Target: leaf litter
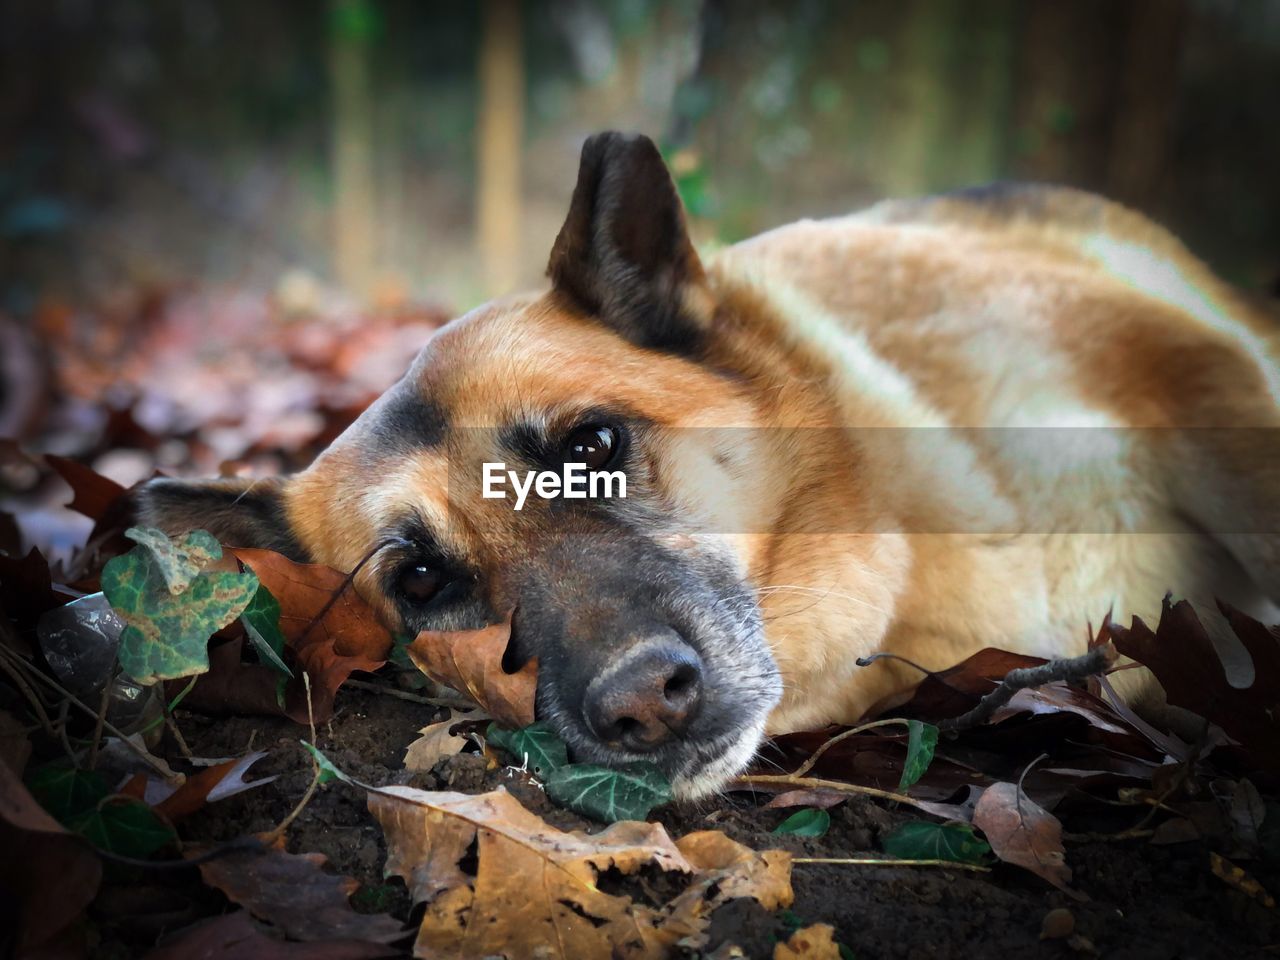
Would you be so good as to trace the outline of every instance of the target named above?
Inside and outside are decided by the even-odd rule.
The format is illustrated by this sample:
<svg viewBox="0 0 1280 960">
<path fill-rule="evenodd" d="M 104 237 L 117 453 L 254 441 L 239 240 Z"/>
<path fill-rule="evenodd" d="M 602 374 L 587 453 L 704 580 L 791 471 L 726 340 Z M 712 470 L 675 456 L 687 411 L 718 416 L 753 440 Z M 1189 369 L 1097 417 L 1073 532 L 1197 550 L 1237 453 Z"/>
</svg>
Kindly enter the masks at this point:
<svg viewBox="0 0 1280 960">
<path fill-rule="evenodd" d="M 1008 865 L 1070 891 L 1110 897 L 1099 858 L 1134 857 L 1136 849 L 1180 851 L 1190 845 L 1211 845 L 1192 874 L 1187 859 L 1173 860 L 1184 882 L 1207 876 L 1220 897 L 1235 896 L 1264 910 L 1275 884 L 1280 815 L 1273 769 L 1276 632 L 1227 607 L 1220 611 L 1255 663 L 1251 684 L 1231 688 L 1204 627 L 1190 607 L 1168 602 L 1158 627 L 1104 625 L 1099 643 L 1111 637 L 1123 653 L 1149 665 L 1170 689 L 1171 699 L 1224 730 L 1188 744 L 1140 720 L 1111 698 L 1105 677 L 1084 677 L 1020 689 L 974 727 L 939 737 L 938 725 L 973 710 L 1014 669 L 1034 671 L 1043 661 L 990 649 L 946 671 L 926 675 L 913 695 L 876 709 L 901 720 L 896 726 L 862 731 L 832 730 L 780 738 L 771 762 L 796 771 L 812 760 L 807 777 L 839 788 L 780 783 L 773 799 L 738 794 L 701 809 L 661 808 L 657 817 L 705 840 L 667 840 L 693 872 L 665 868 L 655 857 L 621 856 L 630 873 L 597 852 L 564 869 L 591 866 L 604 915 L 590 912 L 583 898 L 567 898 L 587 915 L 540 900 L 539 911 L 577 936 L 613 937 L 621 916 L 647 933 L 625 949 L 661 951 L 729 947 L 703 939 L 731 899 L 718 882 L 706 884 L 694 921 L 677 907 L 706 873 L 719 871 L 729 890 L 752 890 L 728 881 L 726 862 L 751 874 L 766 856 L 720 834 L 697 830 L 697 821 L 756 822 L 751 845 L 766 848 L 772 840 L 796 853 L 868 851 L 857 862 L 876 863 L 875 856 Z M 431 891 L 426 910 L 442 923 L 419 928 L 418 940 L 470 957 L 473 944 L 492 945 L 448 906 L 465 902 L 506 929 L 510 939 L 526 936 L 501 898 L 530 892 L 508 890 L 490 867 L 481 881 L 480 844 L 506 864 L 503 816 L 518 818 L 543 837 L 580 835 L 588 851 L 606 835 L 656 844 L 645 824 L 625 821 L 594 835 L 592 823 L 569 819 L 551 803 L 570 803 L 597 822 L 644 815 L 668 797 L 659 778 L 575 764 L 551 731 L 532 724 L 536 664 L 510 675 L 501 669 L 510 625 L 498 623 L 486 631 L 418 636 L 408 643 L 413 661 L 434 681 L 495 711 L 492 727 L 482 715 L 450 711 L 429 725 L 404 724 L 397 760 L 417 728 L 438 738 L 405 775 L 432 783 L 468 768 L 479 774 L 465 793 L 391 785 L 369 794 L 369 806 L 384 805 L 380 822 L 400 825 L 436 815 L 454 825 L 433 838 L 385 831 L 389 852 L 412 888 Z M 343 572 L 292 563 L 268 552 L 237 551 L 246 573 L 261 581 L 232 620 L 201 638 L 215 662 L 229 665 L 218 685 L 219 666 L 202 676 L 187 702 L 202 688 L 232 702 L 243 679 L 254 677 L 257 708 L 303 722 L 309 715 L 287 673 L 313 681 L 310 720 L 350 722 L 332 708 L 351 673 L 379 671 L 388 695 L 364 702 L 411 708 L 391 694 L 418 688 L 384 664 L 392 642 Z M 176 756 L 167 755 L 186 775 L 167 810 L 156 777 L 144 777 L 133 786 L 96 783 L 83 751 L 44 795 L 85 838 L 57 831 L 35 834 L 41 844 L 92 844 L 107 854 L 122 849 L 168 859 L 176 837 L 200 827 L 218 786 L 208 783 L 226 769 L 228 809 L 253 810 L 253 796 L 281 796 L 275 791 L 243 792 L 271 781 L 281 756 L 265 779 L 245 781 L 246 766 L 198 769 Z M 149 546 L 119 544 L 125 552 L 150 551 L 142 579 L 173 597 L 184 598 L 208 571 L 208 544 L 164 542 L 143 534 Z M 261 905 L 257 921 L 244 909 L 189 933 L 215 943 L 233 928 L 264 952 L 299 947 L 280 956 L 340 956 L 338 941 L 301 943 L 298 931 L 268 920 Z M 813 876 L 831 887 L 875 895 L 848 868 L 811 866 L 802 856 L 794 881 L 805 902 L 814 902 Z M 351 884 L 310 858 L 306 869 L 338 916 L 346 916 Z M 862 786 L 909 793 L 917 808 L 940 820 L 904 820 L 893 804 L 858 796 Z M 100 520 L 114 511 L 109 488 L 79 473 L 77 499 Z M 1088 903 L 1080 905 L 1075 943 L 1119 943 Z M 228 886 L 242 891 L 253 886 L 249 853 L 236 849 L 211 860 L 229 872 Z M 756 945 L 748 955 L 828 948 L 819 934 L 801 944 L 775 926 L 767 947 Z M 768 822 L 754 810 L 787 805 L 803 808 L 782 821 L 801 828 L 768 835 Z M 1256 920 L 1230 933 L 1264 945 L 1280 935 L 1274 922 Z M 874 935 L 836 914 L 825 915 L 876 956 Z M 645 801 L 633 808 L 617 799 L 628 775 L 647 785 Z M 341 940 L 352 956 L 386 956 L 386 944 Z M 469 751 L 482 739 L 514 764 L 505 768 Z M 511 789 L 497 813 L 479 800 L 497 793 L 495 777 Z M 486 811 L 469 819 L 443 813 L 441 803 Z M 66 600 L 49 593 L 40 593 L 36 613 Z M 1064 831 L 1063 820 L 1095 824 L 1084 833 Z M 321 779 L 335 779 L 339 767 L 324 759 Z M 719 859 L 691 853 L 701 843 L 719 851 Z M 979 901 L 986 879 L 964 880 Z M 685 877 L 685 886 L 663 886 L 658 876 Z M 43 557 L 25 560 L 38 583 Z M 770 894 L 757 901 L 776 909 L 784 898 Z M 1049 758 L 1028 772 L 1027 762 L 1042 752 Z M 911 911 L 901 899 L 894 901 L 905 922 Z M 312 803 L 335 810 L 321 792 Z M 1146 936 L 1168 935 L 1153 923 Z M 258 664 L 243 658 L 256 649 Z M 564 830 L 551 822 L 581 825 Z M 927 874 L 910 883 L 930 884 Z"/>
</svg>

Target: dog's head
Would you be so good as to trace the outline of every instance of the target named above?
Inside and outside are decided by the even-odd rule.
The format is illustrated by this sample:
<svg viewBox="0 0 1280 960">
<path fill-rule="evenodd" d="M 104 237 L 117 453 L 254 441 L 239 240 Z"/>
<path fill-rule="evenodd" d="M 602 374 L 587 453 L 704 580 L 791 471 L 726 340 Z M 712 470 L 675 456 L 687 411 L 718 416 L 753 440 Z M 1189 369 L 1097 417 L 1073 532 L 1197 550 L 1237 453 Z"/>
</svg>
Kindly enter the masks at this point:
<svg viewBox="0 0 1280 960">
<path fill-rule="evenodd" d="M 597 762 L 655 761 L 687 797 L 711 791 L 750 760 L 782 688 L 748 574 L 761 543 L 746 531 L 760 528 L 747 430 L 759 416 L 741 378 L 706 360 L 719 308 L 686 232 L 683 210 L 667 170 L 651 140 L 608 133 L 587 140 L 569 214 L 551 252 L 548 294 L 485 305 L 447 326 L 428 343 L 411 369 L 302 474 L 269 483 L 154 481 L 141 492 L 142 520 L 173 531 L 202 526 L 234 545 L 263 546 L 349 571 L 364 562 L 356 584 L 398 632 L 479 627 L 515 612 L 507 667 L 536 656 L 540 660 L 537 713 L 556 727 L 579 758 Z M 625 477 L 626 497 L 544 498 L 532 489 L 518 511 L 511 477 L 488 482 L 507 498 L 484 497 L 486 462 L 517 472 L 561 471 L 566 462 Z"/>
</svg>

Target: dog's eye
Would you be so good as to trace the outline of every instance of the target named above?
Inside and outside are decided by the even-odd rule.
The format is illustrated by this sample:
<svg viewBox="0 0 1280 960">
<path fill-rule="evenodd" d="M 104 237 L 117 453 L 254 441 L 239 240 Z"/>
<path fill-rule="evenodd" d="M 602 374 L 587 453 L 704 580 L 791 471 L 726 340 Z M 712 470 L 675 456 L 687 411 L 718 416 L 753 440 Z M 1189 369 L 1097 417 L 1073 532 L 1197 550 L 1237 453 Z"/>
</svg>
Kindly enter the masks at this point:
<svg viewBox="0 0 1280 960">
<path fill-rule="evenodd" d="M 440 573 L 423 564 L 406 567 L 400 574 L 396 586 L 399 595 L 413 603 L 427 603 L 438 593 L 443 583 Z"/>
<path fill-rule="evenodd" d="M 578 427 L 567 438 L 564 450 L 565 461 L 569 463 L 584 463 L 589 471 L 602 470 L 612 461 L 617 450 L 619 437 L 617 429 L 609 426 L 593 424 Z"/>
</svg>

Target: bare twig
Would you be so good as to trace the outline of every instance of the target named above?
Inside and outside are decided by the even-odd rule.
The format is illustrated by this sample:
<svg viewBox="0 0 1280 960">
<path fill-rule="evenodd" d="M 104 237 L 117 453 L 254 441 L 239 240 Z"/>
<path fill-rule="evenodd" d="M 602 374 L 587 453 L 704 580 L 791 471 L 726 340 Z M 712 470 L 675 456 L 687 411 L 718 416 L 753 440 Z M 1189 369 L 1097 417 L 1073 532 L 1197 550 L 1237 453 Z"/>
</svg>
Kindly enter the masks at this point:
<svg viewBox="0 0 1280 960">
<path fill-rule="evenodd" d="M 472 701 L 461 698 L 429 697 L 401 690 L 381 684 L 348 678 L 344 683 L 344 686 L 392 697 L 414 703 L 440 707 L 447 707 L 457 709 L 476 709 L 476 704 Z"/>
<path fill-rule="evenodd" d="M 7 658 L 0 657 L 0 667 L 10 678 L 29 703 L 40 725 L 51 739 L 58 739 L 58 735 L 54 728 L 53 724 L 38 695 L 14 665 L 9 662 Z M 16 657 L 22 663 L 25 667 L 25 662 Z"/>
<path fill-rule="evenodd" d="M 88 769 L 95 770 L 97 762 L 107 710 L 109 705 L 113 679 L 109 676 L 104 684 L 95 723 L 88 761 Z"/>
<path fill-rule="evenodd" d="M 974 708 L 957 717 L 940 721 L 937 725 L 941 730 L 952 732 L 972 728 L 986 721 L 1001 707 L 1008 703 L 1019 690 L 1041 686 L 1050 682 L 1078 680 L 1101 673 L 1113 665 L 1118 655 L 1114 645 L 1108 641 L 1077 657 L 1051 660 L 1037 667 L 1017 668 L 1009 671 L 994 690 L 984 696 Z"/>
<path fill-rule="evenodd" d="M 869 858 L 792 858 L 791 863 L 799 864 L 869 866 L 884 867 L 934 867 L 951 868 L 976 872 L 990 872 L 990 868 L 982 865 L 964 863 L 942 859 L 891 859 Z"/>
<path fill-rule="evenodd" d="M 809 772 L 824 753 L 836 744 L 858 733 L 875 728 L 890 725 L 907 725 L 909 721 L 902 718 L 887 718 L 856 726 L 834 736 L 823 744 L 809 757 L 807 761 L 790 775 L 796 777 L 802 777 Z"/>
<path fill-rule="evenodd" d="M 104 718 L 103 727 L 120 740 L 125 747 L 136 754 L 144 762 L 153 769 L 167 782 L 181 781 L 182 777 L 166 769 L 158 760 L 136 744 L 125 734 Z M 97 711 L 89 707 L 60 684 L 40 671 L 32 669 L 30 675 L 49 687 L 82 712 L 96 720 Z M 0 645 L 0 658 L 7 658 L 12 656 Z"/>
<path fill-rule="evenodd" d="M 317 791 L 324 771 L 315 757 L 311 756 L 314 771 L 313 776 L 305 792 L 297 804 L 275 828 L 261 837 L 263 844 L 269 847 L 285 834 L 287 830 L 307 806 Z M 312 744 L 316 744 L 316 736 L 309 676 L 306 672 L 302 672 L 308 710 L 308 718 Z"/>
<path fill-rule="evenodd" d="M 746 786 L 757 785 L 782 785 L 800 789 L 820 789 L 856 795 L 864 795 L 903 803 L 923 809 L 928 809 L 925 803 L 907 795 L 865 786 L 830 780 L 789 775 L 747 775 L 735 778 L 733 783 Z"/>
</svg>

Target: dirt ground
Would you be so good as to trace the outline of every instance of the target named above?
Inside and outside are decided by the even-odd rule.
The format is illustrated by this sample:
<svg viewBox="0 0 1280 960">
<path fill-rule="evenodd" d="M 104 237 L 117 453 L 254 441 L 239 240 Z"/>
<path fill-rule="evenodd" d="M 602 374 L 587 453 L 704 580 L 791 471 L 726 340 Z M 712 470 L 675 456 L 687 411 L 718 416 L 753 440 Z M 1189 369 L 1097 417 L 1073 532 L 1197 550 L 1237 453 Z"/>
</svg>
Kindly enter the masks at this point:
<svg viewBox="0 0 1280 960">
<path fill-rule="evenodd" d="M 1024 871 L 1000 863 L 987 874 L 948 869 L 796 864 L 792 872 L 796 899 L 790 915 L 770 916 L 753 901 L 733 901 L 713 917 L 713 949 L 720 937 L 734 941 L 751 957 L 771 957 L 773 939 L 795 921 L 830 923 L 857 958 L 1102 957 L 1123 960 L 1189 960 L 1275 956 L 1263 946 L 1280 941 L 1280 915 L 1217 879 L 1208 868 L 1209 847 L 1203 841 L 1156 847 L 1142 839 L 1119 842 L 1067 842 L 1067 858 L 1075 872 L 1074 885 L 1091 899 L 1079 903 Z M 596 831 L 603 826 L 552 806 L 527 776 L 510 768 L 489 770 L 483 756 L 466 754 L 444 760 L 429 774 L 405 772 L 401 759 L 417 730 L 437 717 L 434 708 L 347 687 L 339 693 L 335 716 L 317 731 L 319 746 L 342 769 L 364 782 L 477 792 L 502 784 L 555 827 Z M 233 756 L 251 749 L 270 751 L 250 772 L 250 778 L 278 774 L 276 782 L 207 806 L 183 824 L 183 839 L 218 842 L 273 828 L 294 806 L 312 777 L 311 762 L 298 743 L 308 730 L 281 718 L 208 718 L 179 709 L 175 718 L 194 756 Z M 669 807 L 658 816 L 673 836 L 711 827 L 755 848 L 782 847 L 801 857 L 877 857 L 880 835 L 909 816 L 875 801 L 856 798 L 833 810 L 831 830 L 819 840 L 774 835 L 770 832 L 790 811 L 761 809 L 763 798 L 735 792 L 699 804 Z M 389 912 L 406 922 L 418 919 L 401 881 L 382 879 L 385 843 L 358 790 L 333 782 L 322 788 L 288 832 L 290 851 L 325 853 L 332 867 L 362 883 L 352 902 L 363 912 Z M 202 887 L 188 870 L 157 879 L 123 871 L 101 902 L 97 920 L 104 937 L 97 954 L 108 958 L 134 956 L 162 932 L 218 910 L 220 895 Z M 163 908 L 123 922 L 111 906 L 118 896 L 145 898 L 150 885 L 164 886 Z M 1068 908 L 1075 917 L 1077 940 L 1040 940 L 1043 918 L 1053 908 Z M 1118 809 L 1114 822 L 1065 823 L 1068 832 L 1115 832 L 1133 824 L 1133 808 Z M 1254 876 L 1271 890 L 1280 889 L 1280 871 L 1257 868 Z"/>
</svg>

